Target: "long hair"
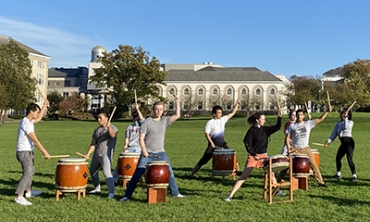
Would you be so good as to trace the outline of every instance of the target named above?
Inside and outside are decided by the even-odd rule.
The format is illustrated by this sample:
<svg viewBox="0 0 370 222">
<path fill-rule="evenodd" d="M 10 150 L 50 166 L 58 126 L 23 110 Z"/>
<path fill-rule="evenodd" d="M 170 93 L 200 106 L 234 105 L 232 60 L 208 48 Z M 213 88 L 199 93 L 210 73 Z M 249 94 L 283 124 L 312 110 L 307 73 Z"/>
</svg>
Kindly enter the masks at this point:
<svg viewBox="0 0 370 222">
<path fill-rule="evenodd" d="M 260 112 L 257 112 L 248 117 L 247 122 L 248 123 L 251 125 L 255 125 L 257 123 L 256 121 L 258 118 L 259 120 L 261 116 L 264 115 L 264 114 Z"/>
<path fill-rule="evenodd" d="M 348 120 L 352 120 L 352 113 L 350 109 L 348 112 Z M 341 114 L 344 114 L 348 109 L 349 108 L 344 108 L 341 112 Z"/>
</svg>

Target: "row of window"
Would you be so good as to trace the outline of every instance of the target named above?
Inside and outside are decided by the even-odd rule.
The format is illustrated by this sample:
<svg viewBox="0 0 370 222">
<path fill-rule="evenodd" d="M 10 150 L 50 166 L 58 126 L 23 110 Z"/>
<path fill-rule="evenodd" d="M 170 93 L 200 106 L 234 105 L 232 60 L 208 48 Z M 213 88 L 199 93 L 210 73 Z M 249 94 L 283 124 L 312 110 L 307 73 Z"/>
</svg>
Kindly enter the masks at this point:
<svg viewBox="0 0 370 222">
<path fill-rule="evenodd" d="M 189 95 L 190 92 L 189 88 L 185 88 L 183 91 L 183 95 Z M 233 90 L 230 88 L 229 87 L 226 91 L 227 96 L 228 95 L 232 95 Z M 261 95 L 261 89 L 259 88 L 258 87 L 255 91 L 255 95 Z M 218 93 L 219 93 L 217 88 L 215 88 L 212 90 L 212 94 L 214 95 L 218 95 Z M 201 87 L 197 92 L 198 95 L 203 95 L 204 91 Z M 243 88 L 241 91 L 242 96 L 243 95 L 247 94 L 247 89 Z M 275 90 L 273 87 L 269 92 L 270 95 L 274 95 L 275 94 Z M 169 94 L 171 92 L 175 92 L 174 88 L 170 88 L 169 90 Z"/>
<path fill-rule="evenodd" d="M 46 62 L 40 61 L 39 61 L 35 60 L 36 61 L 37 61 L 37 68 L 45 68 L 46 66 Z M 35 61 L 31 59 L 30 58 L 30 63 L 33 68 L 33 61 Z"/>
<path fill-rule="evenodd" d="M 185 110 L 187 110 L 191 108 L 189 102 L 187 101 L 185 101 L 182 108 Z M 203 102 L 199 101 L 197 104 L 197 110 L 203 110 Z M 168 106 L 169 110 L 174 110 L 174 101 L 170 101 Z M 232 108 L 232 104 L 230 103 L 229 102 L 226 106 L 226 110 L 231 110 Z M 254 105 L 254 110 L 260 110 L 260 103 L 259 105 L 258 103 Z M 275 108 L 274 104 L 270 103 L 269 108 L 271 109 L 269 110 L 274 110 Z M 240 108 L 241 110 L 245 110 L 247 108 L 243 105 L 241 105 Z M 213 106 L 217 105 L 216 102 L 213 102 Z"/>
</svg>

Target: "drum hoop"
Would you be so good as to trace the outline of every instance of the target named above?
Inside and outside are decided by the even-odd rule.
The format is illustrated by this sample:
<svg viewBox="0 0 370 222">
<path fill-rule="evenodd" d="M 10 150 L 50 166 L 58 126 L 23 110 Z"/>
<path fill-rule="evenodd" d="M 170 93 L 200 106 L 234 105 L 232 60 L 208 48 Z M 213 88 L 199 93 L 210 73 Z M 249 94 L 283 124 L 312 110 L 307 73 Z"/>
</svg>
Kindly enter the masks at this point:
<svg viewBox="0 0 370 222">
<path fill-rule="evenodd" d="M 161 183 L 159 184 L 147 184 L 147 187 L 168 187 L 169 183 Z"/>
<path fill-rule="evenodd" d="M 237 152 L 233 149 L 227 149 L 229 148 L 225 149 L 215 149 L 213 150 L 214 154 L 215 152 L 226 153 L 233 153 Z"/>
<path fill-rule="evenodd" d="M 58 162 L 69 163 L 73 162 L 77 163 L 81 163 L 86 162 L 87 164 L 87 160 L 83 158 L 61 158 L 63 159 L 59 159 Z"/>
<path fill-rule="evenodd" d="M 71 190 L 77 190 L 84 189 L 88 186 L 87 185 L 81 186 L 69 187 L 71 186 L 58 186 L 56 185 L 55 187 L 60 190 L 68 190 L 66 191 Z M 69 191 L 72 192 L 74 191 Z"/>
<path fill-rule="evenodd" d="M 75 163 L 71 162 L 58 162 L 57 165 L 88 165 L 88 163 L 86 162 L 73 162 Z"/>
<path fill-rule="evenodd" d="M 139 156 L 141 155 L 141 153 L 129 152 L 122 152 L 118 155 L 121 156 L 136 156 L 134 157 Z"/>
<path fill-rule="evenodd" d="M 167 161 L 151 161 L 153 162 L 149 162 L 148 161 L 147 166 L 156 165 L 169 165 Z"/>
</svg>

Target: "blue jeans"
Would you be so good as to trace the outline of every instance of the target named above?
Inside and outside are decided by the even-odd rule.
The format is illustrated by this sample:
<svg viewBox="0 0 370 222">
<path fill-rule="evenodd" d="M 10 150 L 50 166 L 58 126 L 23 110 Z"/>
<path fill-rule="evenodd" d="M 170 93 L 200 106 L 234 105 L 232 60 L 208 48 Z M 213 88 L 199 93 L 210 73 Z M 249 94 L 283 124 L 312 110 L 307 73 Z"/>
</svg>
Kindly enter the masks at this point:
<svg viewBox="0 0 370 222">
<path fill-rule="evenodd" d="M 173 170 L 168 157 L 165 152 L 155 153 L 148 152 L 149 156 L 159 156 L 159 158 L 154 158 L 144 157 L 141 155 L 136 169 L 130 181 L 126 191 L 124 195 L 124 197 L 129 198 L 131 198 L 132 195 L 140 178 L 142 177 L 145 172 L 146 166 L 149 162 L 158 161 L 165 161 L 169 164 L 170 174 L 169 185 L 172 195 L 176 196 L 180 194 L 174 175 Z"/>
</svg>

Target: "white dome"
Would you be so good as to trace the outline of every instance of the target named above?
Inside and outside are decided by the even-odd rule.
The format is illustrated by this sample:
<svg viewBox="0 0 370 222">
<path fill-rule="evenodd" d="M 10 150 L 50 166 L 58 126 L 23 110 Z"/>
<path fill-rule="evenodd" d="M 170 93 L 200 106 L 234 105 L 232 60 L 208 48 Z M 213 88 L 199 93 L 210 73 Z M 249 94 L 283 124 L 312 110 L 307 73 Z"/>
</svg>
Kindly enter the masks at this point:
<svg viewBox="0 0 370 222">
<path fill-rule="evenodd" d="M 96 62 L 98 58 L 103 56 L 103 52 L 106 52 L 106 49 L 102 46 L 96 46 L 92 49 L 91 54 L 92 52 L 91 62 Z"/>
</svg>

